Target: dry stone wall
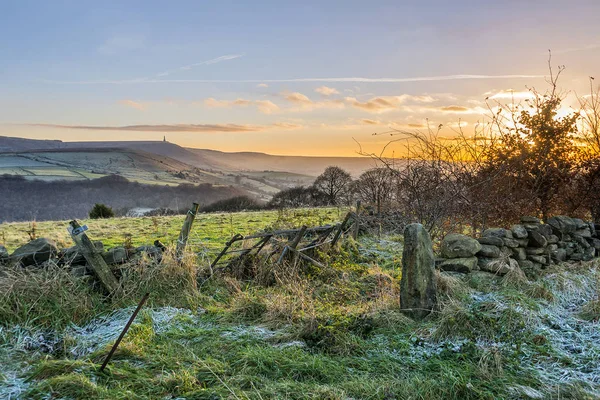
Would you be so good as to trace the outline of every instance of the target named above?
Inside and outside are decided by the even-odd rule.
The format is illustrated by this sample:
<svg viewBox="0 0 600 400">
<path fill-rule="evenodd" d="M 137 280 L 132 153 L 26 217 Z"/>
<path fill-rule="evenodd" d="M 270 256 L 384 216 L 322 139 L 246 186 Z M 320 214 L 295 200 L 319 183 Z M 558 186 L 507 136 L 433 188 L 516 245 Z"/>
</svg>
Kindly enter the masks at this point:
<svg viewBox="0 0 600 400">
<path fill-rule="evenodd" d="M 508 228 L 487 228 L 478 239 L 459 234 L 448 234 L 441 243 L 441 257 L 436 260 L 436 267 L 444 271 L 452 271 L 464 273 L 480 270 L 500 275 L 504 275 L 513 270 L 519 268 L 531 278 L 551 264 L 566 261 L 588 261 L 600 255 L 600 238 L 595 223 L 565 216 L 553 216 L 544 223 L 536 217 L 523 217 L 519 223 Z"/>
</svg>

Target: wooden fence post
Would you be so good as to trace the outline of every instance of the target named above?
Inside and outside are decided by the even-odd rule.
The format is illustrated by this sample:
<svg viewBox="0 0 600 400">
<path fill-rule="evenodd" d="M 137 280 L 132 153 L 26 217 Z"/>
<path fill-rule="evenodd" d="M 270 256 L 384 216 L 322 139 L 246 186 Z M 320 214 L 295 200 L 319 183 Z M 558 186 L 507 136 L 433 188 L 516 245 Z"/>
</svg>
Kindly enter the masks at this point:
<svg viewBox="0 0 600 400">
<path fill-rule="evenodd" d="M 96 249 L 94 245 L 86 234 L 84 229 L 75 219 L 70 222 L 69 232 L 77 247 L 109 293 L 111 293 L 118 289 L 119 283 L 115 276 L 112 273 L 101 254 Z"/>
<path fill-rule="evenodd" d="M 359 214 L 361 205 L 361 201 L 359 199 L 356 204 L 356 209 L 354 223 L 353 231 L 352 236 L 355 241 L 358 237 L 360 225 L 360 219 Z"/>
<path fill-rule="evenodd" d="M 335 246 L 335 245 L 341 236 L 346 225 L 352 214 L 351 212 L 348 212 L 344 219 L 337 230 L 332 241 L 331 246 Z"/>
<path fill-rule="evenodd" d="M 193 223 L 199 208 L 199 203 L 193 203 L 192 207 L 188 211 L 177 242 L 176 253 L 176 257 L 179 261 L 183 256 L 184 252 Z"/>
<path fill-rule="evenodd" d="M 290 244 L 285 247 L 280 257 L 277 262 L 279 264 L 283 261 L 285 256 L 290 249 L 295 250 L 298 245 L 303 237 L 307 229 L 307 226 L 302 226 L 301 228 L 294 239 L 292 240 Z"/>
</svg>

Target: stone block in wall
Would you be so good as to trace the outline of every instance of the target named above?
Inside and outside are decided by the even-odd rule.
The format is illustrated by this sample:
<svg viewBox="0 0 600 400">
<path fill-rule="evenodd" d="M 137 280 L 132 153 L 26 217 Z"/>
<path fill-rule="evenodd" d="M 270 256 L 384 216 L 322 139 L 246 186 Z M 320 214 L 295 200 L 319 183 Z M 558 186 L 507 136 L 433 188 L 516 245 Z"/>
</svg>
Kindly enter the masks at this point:
<svg viewBox="0 0 600 400">
<path fill-rule="evenodd" d="M 501 257 L 505 257 L 505 258 L 513 256 L 512 255 L 512 249 L 508 247 L 504 246 L 502 247 L 500 247 L 500 253 Z"/>
<path fill-rule="evenodd" d="M 452 258 L 463 258 L 472 257 L 481 249 L 481 245 L 477 240 L 462 234 L 448 234 L 443 238 L 441 245 L 441 253 L 443 257 L 451 259 Z"/>
<path fill-rule="evenodd" d="M 560 248 L 553 251 L 551 251 L 550 256 L 551 254 L 551 258 L 557 262 L 562 262 L 566 260 L 567 258 L 567 254 L 566 249 Z"/>
<path fill-rule="evenodd" d="M 477 239 L 480 244 L 485 245 L 491 245 L 495 246 L 500 247 L 504 245 L 503 239 L 499 237 L 493 236 L 489 236 L 485 237 L 481 237 Z"/>
<path fill-rule="evenodd" d="M 527 258 L 529 260 L 543 265 L 547 265 L 548 264 L 548 260 L 546 256 L 538 255 L 528 255 Z"/>
<path fill-rule="evenodd" d="M 569 258 L 567 259 L 574 261 L 582 261 L 584 257 L 584 254 L 579 252 L 575 253 L 573 253 L 567 257 Z"/>
<path fill-rule="evenodd" d="M 548 243 L 551 244 L 555 244 L 559 242 L 559 237 L 553 234 L 547 238 Z"/>
<path fill-rule="evenodd" d="M 577 218 L 572 218 L 573 221 L 576 225 L 576 230 L 580 230 L 585 228 L 588 227 L 587 223 L 581 219 Z"/>
<path fill-rule="evenodd" d="M 590 247 L 584 250 L 583 261 L 589 261 L 593 259 L 595 257 L 596 253 L 596 249 L 592 248 L 594 247 Z"/>
<path fill-rule="evenodd" d="M 521 247 L 517 248 L 514 248 L 512 249 L 513 255 L 511 256 L 517 260 L 526 260 L 527 255 L 525 249 Z"/>
<path fill-rule="evenodd" d="M 527 238 L 525 239 L 515 239 L 519 244 L 520 247 L 527 247 L 529 242 L 529 239 Z"/>
<path fill-rule="evenodd" d="M 462 258 L 444 259 L 437 263 L 436 261 L 436 266 L 443 271 L 451 271 L 465 273 L 469 273 L 474 270 L 478 270 L 478 257 L 469 257 L 467 258 Z"/>
<path fill-rule="evenodd" d="M 500 249 L 498 246 L 488 245 L 481 245 L 481 249 L 480 250 L 477 254 L 478 257 L 489 258 L 499 258 L 501 255 Z"/>
<path fill-rule="evenodd" d="M 577 229 L 577 223 L 571 218 L 567 216 L 555 216 L 548 219 L 547 223 L 551 226 L 555 233 L 566 234 L 574 233 Z"/>
<path fill-rule="evenodd" d="M 594 238 L 589 238 L 591 239 L 587 239 L 587 240 L 591 247 L 595 248 L 596 250 L 600 250 L 600 239 Z"/>
<path fill-rule="evenodd" d="M 514 248 L 519 247 L 519 243 L 516 239 L 510 238 L 503 238 L 503 245 L 510 248 Z"/>
<path fill-rule="evenodd" d="M 482 233 L 482 237 L 487 237 L 492 236 L 502 238 L 513 238 L 512 232 L 510 230 L 502 228 L 488 228 Z"/>
<path fill-rule="evenodd" d="M 587 240 L 583 237 L 579 235 L 572 235 L 573 241 L 583 248 L 584 249 L 591 247 Z"/>
<path fill-rule="evenodd" d="M 548 252 L 554 251 L 558 249 L 558 245 L 556 244 L 549 244 L 546 248 Z"/>
<path fill-rule="evenodd" d="M 547 240 L 542 234 L 537 231 L 530 231 L 529 234 L 529 244 L 527 244 L 531 247 L 545 247 L 547 244 Z"/>
<path fill-rule="evenodd" d="M 511 231 L 515 239 L 524 239 L 528 237 L 528 232 L 526 228 L 522 225 L 518 224 L 519 225 L 514 225 L 511 227 Z"/>
<path fill-rule="evenodd" d="M 546 250 L 545 248 L 541 248 L 537 247 L 539 248 L 526 248 L 525 251 L 527 255 L 541 255 L 545 254 Z"/>
<path fill-rule="evenodd" d="M 478 265 L 481 270 L 489 272 L 500 275 L 504 275 L 516 268 L 519 268 L 517 261 L 510 258 L 504 259 L 482 258 L 484 257 L 478 259 Z"/>
<path fill-rule="evenodd" d="M 592 236 L 592 234 L 589 228 L 589 226 L 584 227 L 586 228 L 576 230 L 574 234 L 580 236 L 584 238 L 591 238 Z"/>
<path fill-rule="evenodd" d="M 541 224 L 538 229 L 537 231 L 541 234 L 547 239 L 553 234 L 553 230 L 551 226 L 547 224 Z"/>
<path fill-rule="evenodd" d="M 541 220 L 539 218 L 531 216 L 524 216 L 519 220 L 524 224 L 540 224 L 541 222 Z"/>
</svg>

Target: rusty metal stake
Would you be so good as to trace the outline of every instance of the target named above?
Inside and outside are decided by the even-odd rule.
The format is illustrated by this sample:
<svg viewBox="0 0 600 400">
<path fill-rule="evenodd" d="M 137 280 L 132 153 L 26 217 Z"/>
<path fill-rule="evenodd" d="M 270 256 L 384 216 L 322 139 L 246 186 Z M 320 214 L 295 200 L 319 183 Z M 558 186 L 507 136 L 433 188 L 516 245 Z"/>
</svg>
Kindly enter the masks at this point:
<svg viewBox="0 0 600 400">
<path fill-rule="evenodd" d="M 114 353 L 136 317 L 142 307 L 148 298 L 151 293 L 146 293 L 141 300 L 138 305 L 134 312 L 128 321 L 120 335 L 112 347 L 109 353 L 105 359 L 101 367 L 100 366 L 100 371 L 103 372 L 108 363 L 112 357 Z"/>
</svg>

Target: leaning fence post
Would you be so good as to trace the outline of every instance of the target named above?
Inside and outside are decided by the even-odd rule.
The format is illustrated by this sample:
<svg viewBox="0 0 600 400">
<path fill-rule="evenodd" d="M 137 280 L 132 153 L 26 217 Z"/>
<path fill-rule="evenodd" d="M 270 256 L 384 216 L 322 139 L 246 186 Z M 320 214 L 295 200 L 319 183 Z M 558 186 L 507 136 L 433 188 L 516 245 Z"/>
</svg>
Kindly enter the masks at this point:
<svg viewBox="0 0 600 400">
<path fill-rule="evenodd" d="M 331 246 L 334 246 L 337 242 L 342 234 L 345 227 L 352 214 L 351 212 L 348 212 L 345 217 L 343 221 L 339 226 L 336 232 L 332 241 Z"/>
<path fill-rule="evenodd" d="M 360 225 L 360 219 L 359 214 L 361 205 L 361 201 L 359 199 L 356 204 L 356 208 L 354 224 L 352 236 L 354 240 L 356 240 L 358 236 Z"/>
<path fill-rule="evenodd" d="M 187 213 L 186 217 L 181 230 L 179 237 L 177 241 L 176 253 L 176 257 L 179 261 L 183 256 L 191 228 L 199 208 L 199 204 L 194 202 L 191 208 Z"/>
<path fill-rule="evenodd" d="M 71 220 L 68 230 L 77 247 L 107 290 L 111 293 L 118 289 L 119 283 L 115 276 L 113 274 L 100 253 L 96 249 L 94 245 L 85 233 L 87 226 L 82 227 L 76 220 Z"/>
<path fill-rule="evenodd" d="M 283 261 L 285 256 L 290 249 L 295 250 L 298 245 L 303 237 L 307 229 L 307 226 L 302 226 L 298 232 L 296 236 L 291 242 L 291 243 L 284 248 L 280 257 L 277 262 L 278 264 L 282 262 Z"/>
</svg>

